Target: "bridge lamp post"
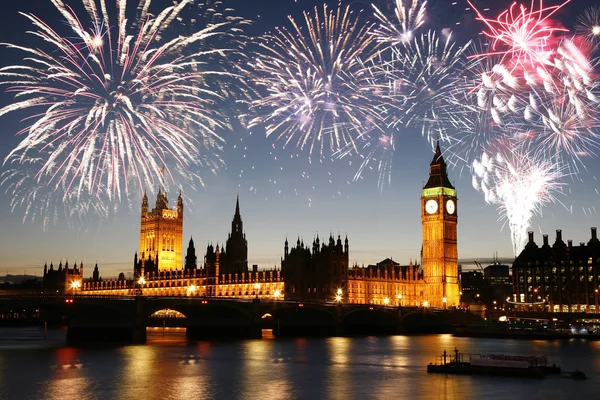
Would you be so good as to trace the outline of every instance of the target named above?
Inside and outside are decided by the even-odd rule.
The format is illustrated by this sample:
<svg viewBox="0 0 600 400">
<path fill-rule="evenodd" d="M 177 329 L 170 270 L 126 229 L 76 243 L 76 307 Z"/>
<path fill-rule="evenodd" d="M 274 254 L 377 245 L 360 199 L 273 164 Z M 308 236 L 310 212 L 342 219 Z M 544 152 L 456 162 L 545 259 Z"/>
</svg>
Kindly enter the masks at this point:
<svg viewBox="0 0 600 400">
<path fill-rule="evenodd" d="M 254 286 L 254 291 L 257 298 L 261 287 L 260 283 L 255 283 Z"/>
<path fill-rule="evenodd" d="M 190 296 L 194 295 L 196 293 L 197 289 L 196 285 L 192 284 L 193 285 L 188 286 L 187 291 L 187 295 Z"/>
<path fill-rule="evenodd" d="M 274 317 L 276 321 L 276 335 L 279 336 L 279 320 L 277 316 L 276 309 L 277 301 L 281 295 L 281 294 L 280 290 L 275 290 L 273 295 L 274 299 Z"/>
<path fill-rule="evenodd" d="M 447 298 L 445 297 L 442 298 L 443 307 L 444 311 L 447 307 Z"/>
<path fill-rule="evenodd" d="M 429 307 L 429 303 L 426 299 L 424 302 L 423 300 L 423 307 L 425 308 Z"/>
<path fill-rule="evenodd" d="M 599 290 L 597 287 L 594 291 L 595 297 L 595 313 L 598 314 L 599 312 L 598 308 L 599 306 L 598 295 L 599 297 Z"/>
<path fill-rule="evenodd" d="M 70 286 L 71 286 L 72 291 L 73 295 L 75 295 L 75 291 L 81 287 L 81 282 L 79 280 L 75 280 L 73 281 L 72 281 Z"/>
<path fill-rule="evenodd" d="M 402 294 L 398 294 L 397 297 L 397 306 L 402 306 Z"/>
<path fill-rule="evenodd" d="M 139 295 L 142 295 L 143 293 L 143 287 L 146 283 L 146 281 L 144 277 L 142 275 L 138 280 L 137 282 L 139 286 Z"/>
<path fill-rule="evenodd" d="M 338 304 L 339 305 L 342 299 L 342 296 L 339 294 L 337 294 L 335 298 L 335 299 Z"/>
<path fill-rule="evenodd" d="M 385 306 L 388 306 L 390 301 L 391 300 L 387 297 L 385 297 L 383 301 Z"/>
</svg>

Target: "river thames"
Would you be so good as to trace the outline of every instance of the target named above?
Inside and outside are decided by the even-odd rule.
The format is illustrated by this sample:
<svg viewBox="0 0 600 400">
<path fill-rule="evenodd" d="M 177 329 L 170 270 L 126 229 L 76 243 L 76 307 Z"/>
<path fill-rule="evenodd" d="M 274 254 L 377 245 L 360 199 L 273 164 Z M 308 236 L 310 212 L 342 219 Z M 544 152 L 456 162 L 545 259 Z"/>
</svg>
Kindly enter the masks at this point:
<svg viewBox="0 0 600 400">
<path fill-rule="evenodd" d="M 47 340 L 40 339 L 43 333 L 39 328 L 0 329 L 0 399 L 266 399 L 545 399 L 597 398 L 600 388 L 600 342 L 579 340 L 559 341 L 537 341 L 500 339 L 456 338 L 451 335 L 438 335 L 305 339 L 270 339 L 187 343 L 183 329 L 148 329 L 148 344 L 110 347 L 68 347 L 63 340 L 64 331 L 50 331 Z M 578 368 L 589 376 L 587 381 L 575 381 L 557 376 L 538 379 L 473 376 L 452 376 L 427 374 L 425 366 L 445 349 L 452 351 L 455 346 L 463 353 L 482 354 L 543 355 L 569 372 Z"/>
</svg>

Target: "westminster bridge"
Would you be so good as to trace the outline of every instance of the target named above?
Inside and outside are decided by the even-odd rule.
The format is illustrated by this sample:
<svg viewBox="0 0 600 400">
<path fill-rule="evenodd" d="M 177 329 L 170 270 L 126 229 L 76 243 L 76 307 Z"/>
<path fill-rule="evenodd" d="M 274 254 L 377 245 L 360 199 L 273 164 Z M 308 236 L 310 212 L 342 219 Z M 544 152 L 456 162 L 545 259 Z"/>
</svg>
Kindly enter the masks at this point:
<svg viewBox="0 0 600 400">
<path fill-rule="evenodd" d="M 142 343 L 146 341 L 146 327 L 156 323 L 157 312 L 167 310 L 180 316 L 177 322 L 186 327 L 186 334 L 190 339 L 237 338 L 260 338 L 264 327 L 269 324 L 273 329 L 273 334 L 279 337 L 395 334 L 405 332 L 439 332 L 448 331 L 452 325 L 469 323 L 470 315 L 461 310 L 437 310 L 429 308 L 350 304 L 339 302 L 308 302 L 285 300 L 215 298 L 207 297 L 183 297 L 116 295 L 16 294 L 0 296 L 0 316 L 6 317 L 12 315 L 30 316 L 40 322 L 58 321 L 68 327 L 67 338 L 68 342 L 127 342 Z"/>
</svg>

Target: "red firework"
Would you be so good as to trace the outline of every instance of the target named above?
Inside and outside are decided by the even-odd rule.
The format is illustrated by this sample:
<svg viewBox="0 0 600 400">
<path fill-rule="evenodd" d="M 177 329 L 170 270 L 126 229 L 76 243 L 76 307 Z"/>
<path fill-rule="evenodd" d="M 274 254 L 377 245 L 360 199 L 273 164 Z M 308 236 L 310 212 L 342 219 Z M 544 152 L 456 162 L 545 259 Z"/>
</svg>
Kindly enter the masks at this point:
<svg viewBox="0 0 600 400">
<path fill-rule="evenodd" d="M 514 2 L 509 9 L 505 10 L 494 19 L 485 18 L 481 13 L 472 3 L 468 1 L 477 14 L 477 19 L 483 21 L 489 30 L 481 32 L 487 37 L 493 40 L 490 52 L 478 55 L 478 56 L 497 55 L 502 55 L 504 63 L 508 59 L 517 66 L 527 64 L 536 66 L 544 63 L 552 52 L 552 40 L 556 32 L 564 32 L 568 30 L 556 25 L 550 18 L 554 13 L 571 0 L 566 0 L 561 4 L 553 6 L 545 7 L 542 0 L 537 1 L 532 0 L 530 7 Z"/>
</svg>

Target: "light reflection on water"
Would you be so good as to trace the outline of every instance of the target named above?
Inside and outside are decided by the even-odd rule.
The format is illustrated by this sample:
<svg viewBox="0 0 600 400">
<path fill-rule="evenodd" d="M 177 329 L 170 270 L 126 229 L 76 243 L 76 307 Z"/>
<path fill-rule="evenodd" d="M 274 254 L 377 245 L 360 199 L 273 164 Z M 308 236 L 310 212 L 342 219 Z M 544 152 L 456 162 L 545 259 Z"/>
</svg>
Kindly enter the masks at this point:
<svg viewBox="0 0 600 400">
<path fill-rule="evenodd" d="M 575 392 L 580 398 L 596 398 L 600 390 L 600 376 L 595 376 L 600 369 L 600 343 L 577 340 L 565 341 L 538 341 L 456 338 L 449 335 L 306 339 L 258 340 L 187 343 L 184 330 L 167 330 L 164 337 L 160 329 L 149 332 L 148 344 L 138 346 L 73 348 L 62 345 L 49 346 L 47 342 L 28 340 L 15 347 L 0 339 L 0 399 L 261 399 L 442 399 L 447 400 L 470 399 L 572 399 Z M 582 382 L 554 377 L 541 380 L 484 377 L 428 375 L 424 367 L 445 349 L 451 352 L 455 347 L 466 353 L 482 354 L 497 353 L 529 355 L 544 355 L 567 370 L 581 369 L 592 379 Z"/>
</svg>

